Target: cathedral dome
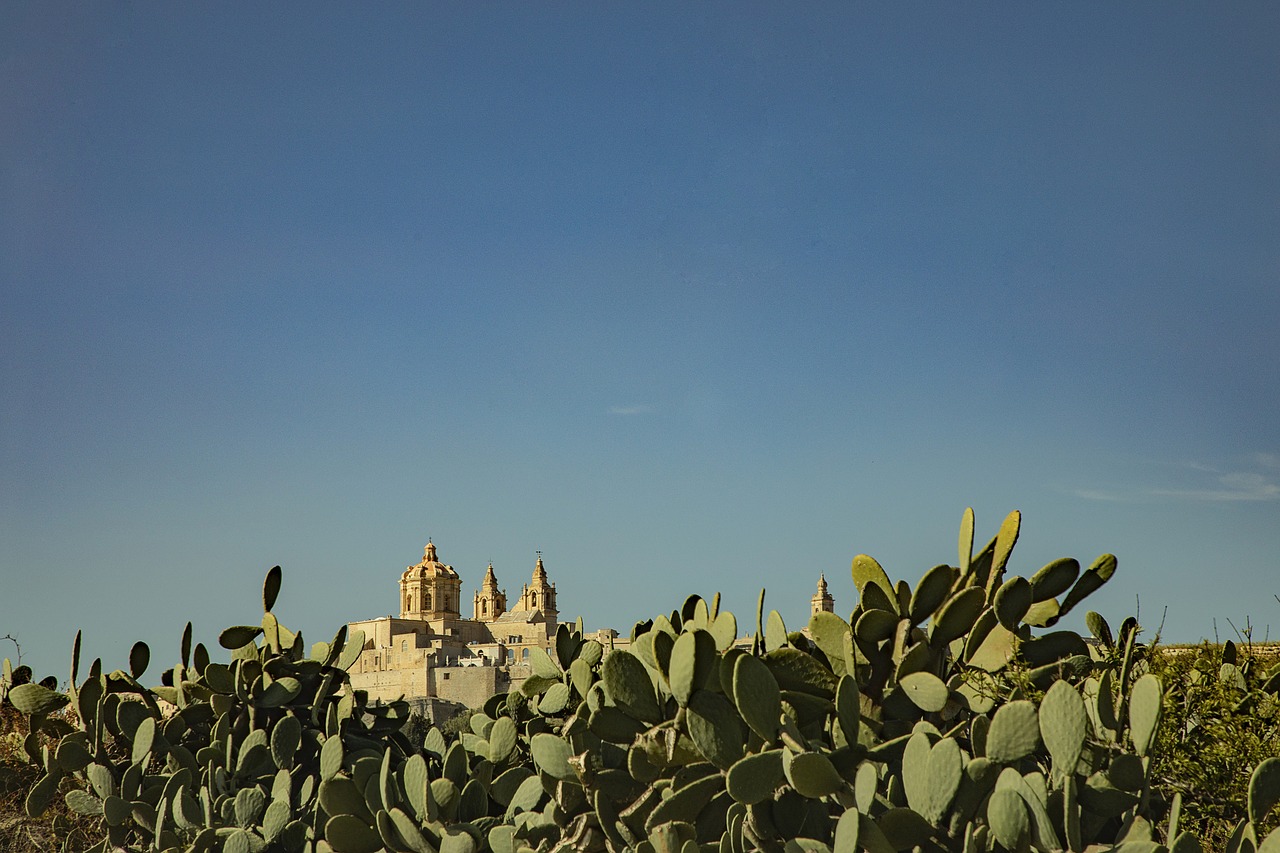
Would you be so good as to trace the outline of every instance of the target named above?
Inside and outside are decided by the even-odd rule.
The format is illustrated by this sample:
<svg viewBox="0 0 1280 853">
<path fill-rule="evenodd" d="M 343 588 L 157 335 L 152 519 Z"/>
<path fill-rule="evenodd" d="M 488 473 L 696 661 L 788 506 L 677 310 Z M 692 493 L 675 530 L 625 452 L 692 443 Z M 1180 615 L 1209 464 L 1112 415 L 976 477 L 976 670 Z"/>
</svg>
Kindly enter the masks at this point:
<svg viewBox="0 0 1280 853">
<path fill-rule="evenodd" d="M 458 579 L 459 576 L 452 566 L 444 564 L 438 560 L 436 548 L 430 539 L 424 549 L 424 559 L 418 564 L 407 567 L 402 576 L 402 580 L 422 580 L 436 578 Z"/>
</svg>

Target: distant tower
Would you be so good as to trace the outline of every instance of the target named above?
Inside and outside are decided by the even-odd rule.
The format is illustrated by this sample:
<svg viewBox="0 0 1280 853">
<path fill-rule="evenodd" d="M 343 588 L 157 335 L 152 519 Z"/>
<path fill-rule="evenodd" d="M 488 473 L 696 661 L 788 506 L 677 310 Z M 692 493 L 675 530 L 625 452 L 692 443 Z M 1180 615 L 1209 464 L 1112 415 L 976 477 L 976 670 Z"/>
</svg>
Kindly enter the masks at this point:
<svg viewBox="0 0 1280 853">
<path fill-rule="evenodd" d="M 815 614 L 821 612 L 834 612 L 834 598 L 829 594 L 828 587 L 824 574 L 820 574 L 820 578 L 817 584 L 817 592 L 811 599 L 811 614 Z"/>
<path fill-rule="evenodd" d="M 420 563 L 406 568 L 400 580 L 401 598 L 401 619 L 426 619 L 459 618 L 461 580 L 453 568 L 440 562 L 437 557 L 436 547 L 429 540 L 424 549 L 424 558 Z"/>
<path fill-rule="evenodd" d="M 480 588 L 476 593 L 474 599 L 474 620 L 482 622 L 492 622 L 506 611 L 506 597 L 505 592 L 499 590 L 492 563 L 490 563 Z"/>
<path fill-rule="evenodd" d="M 535 612 L 540 611 L 550 625 L 559 620 L 556 600 L 556 589 L 554 584 L 549 583 L 540 551 L 539 550 L 531 582 L 524 587 L 516 610 Z"/>
</svg>

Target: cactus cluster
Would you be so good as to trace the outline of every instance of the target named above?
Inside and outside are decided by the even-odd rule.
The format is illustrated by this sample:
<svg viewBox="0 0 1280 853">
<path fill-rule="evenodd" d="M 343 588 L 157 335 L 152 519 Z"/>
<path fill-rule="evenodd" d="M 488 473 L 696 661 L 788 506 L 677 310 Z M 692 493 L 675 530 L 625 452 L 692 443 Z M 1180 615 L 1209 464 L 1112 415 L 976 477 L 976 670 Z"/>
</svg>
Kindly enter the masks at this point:
<svg viewBox="0 0 1280 853">
<path fill-rule="evenodd" d="M 103 838 L 96 850 L 352 853 L 748 853 L 887 853 L 891 851 L 1193 851 L 1201 844 L 1179 826 L 1180 799 L 1165 800 L 1152 786 L 1151 766 L 1166 699 L 1159 677 L 1143 670 L 1136 623 L 1127 621 L 1116 639 L 1101 616 L 1088 615 L 1093 644 L 1071 631 L 1047 630 L 1111 577 L 1117 562 L 1108 554 L 1083 571 L 1076 560 L 1056 560 L 1028 578 L 1005 575 L 1021 521 L 1013 512 L 987 546 L 974 554 L 972 511 L 963 520 L 957 565 L 935 566 L 912 589 L 863 555 L 852 562 L 860 602 L 847 620 L 828 612 L 815 613 L 805 631 L 791 632 L 760 595 L 753 638 L 741 643 L 736 617 L 695 594 L 678 611 L 635 625 L 628 649 L 609 650 L 562 624 L 552 650 L 531 656 L 532 674 L 517 691 L 493 696 L 455 739 L 433 729 L 416 745 L 403 734 L 407 704 L 369 704 L 345 675 L 364 640 L 344 633 L 308 649 L 271 612 L 281 583 L 278 567 L 267 574 L 262 625 L 230 627 L 219 636 L 231 660 L 220 664 L 185 632 L 179 661 L 153 688 L 142 685 L 150 651 L 135 645 L 128 671 L 103 672 L 98 660 L 78 685 L 78 638 L 68 696 L 38 684 L 12 689 L 9 697 L 32 721 L 27 753 L 45 772 L 26 799 L 34 815 L 60 795 L 74 812 L 101 818 Z M 1261 839 L 1259 827 L 1280 798 L 1280 760 L 1271 759 L 1252 772 L 1248 816 L 1237 829 L 1230 850 L 1280 852 L 1280 833 Z M 50 729 L 50 712 L 73 701 L 81 724 L 74 732 Z"/>
</svg>

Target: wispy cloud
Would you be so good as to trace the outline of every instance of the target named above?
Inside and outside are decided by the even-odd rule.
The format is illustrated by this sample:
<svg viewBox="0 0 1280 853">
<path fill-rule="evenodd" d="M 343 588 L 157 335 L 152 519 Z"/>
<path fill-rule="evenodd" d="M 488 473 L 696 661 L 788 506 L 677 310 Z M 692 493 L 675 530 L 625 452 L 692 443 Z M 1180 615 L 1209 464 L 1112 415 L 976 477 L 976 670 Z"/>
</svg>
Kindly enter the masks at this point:
<svg viewBox="0 0 1280 853">
<path fill-rule="evenodd" d="M 1071 492 L 1081 499 L 1097 501 L 1138 502 L 1157 500 L 1172 500 L 1217 503 L 1271 501 L 1280 499 L 1280 472 L 1280 459 L 1280 455 L 1259 452 L 1252 459 L 1254 470 L 1229 470 L 1198 462 L 1184 463 L 1176 467 L 1195 474 L 1188 479 L 1199 481 L 1177 486 L 1144 486 L 1129 488 L 1099 489 L 1076 489 Z"/>
<path fill-rule="evenodd" d="M 1118 493 L 1095 489 L 1078 489 L 1071 491 L 1075 496 L 1086 500 L 1101 501 L 1123 501 L 1132 499 Z"/>
<path fill-rule="evenodd" d="M 652 411 L 652 407 L 648 405 L 636 404 L 630 405 L 619 405 L 611 406 L 608 410 L 610 414 L 623 416 L 644 414 Z"/>
<path fill-rule="evenodd" d="M 1231 472 L 1217 477 L 1217 488 L 1189 489 L 1150 489 L 1152 496 L 1214 502 L 1247 501 L 1266 501 L 1280 498 L 1280 485 L 1262 474 L 1243 472 Z"/>
</svg>

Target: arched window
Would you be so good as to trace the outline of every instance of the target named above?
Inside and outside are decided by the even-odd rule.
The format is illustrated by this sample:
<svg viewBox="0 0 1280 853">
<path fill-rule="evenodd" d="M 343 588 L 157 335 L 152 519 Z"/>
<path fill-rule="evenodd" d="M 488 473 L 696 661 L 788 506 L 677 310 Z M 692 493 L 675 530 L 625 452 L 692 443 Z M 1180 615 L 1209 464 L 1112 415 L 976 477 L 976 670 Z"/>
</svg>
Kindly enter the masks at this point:
<svg viewBox="0 0 1280 853">
<path fill-rule="evenodd" d="M 408 649 L 408 644 L 407 640 L 402 640 L 401 651 L 406 653 Z"/>
<path fill-rule="evenodd" d="M 530 593 L 530 607 L 536 609 L 537 607 L 537 593 Z"/>
<path fill-rule="evenodd" d="M 521 659 L 527 661 L 529 656 L 529 648 L 523 648 L 521 655 Z"/>
<path fill-rule="evenodd" d="M 423 609 L 429 611 L 431 610 L 431 593 L 424 591 L 423 596 Z"/>
<path fill-rule="evenodd" d="M 488 613 L 487 600 L 481 600 L 481 615 L 487 615 Z"/>
</svg>

